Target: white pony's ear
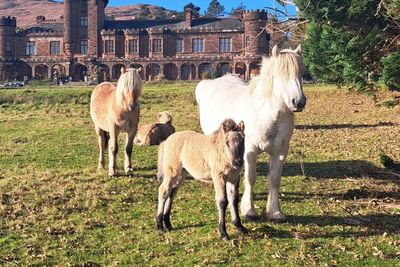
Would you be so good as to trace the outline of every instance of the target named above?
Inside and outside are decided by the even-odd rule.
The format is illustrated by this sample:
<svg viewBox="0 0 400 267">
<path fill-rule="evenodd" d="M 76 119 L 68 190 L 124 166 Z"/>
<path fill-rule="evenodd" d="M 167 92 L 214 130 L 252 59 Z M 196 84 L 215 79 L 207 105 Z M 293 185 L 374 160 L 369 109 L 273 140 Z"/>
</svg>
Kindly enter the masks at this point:
<svg viewBox="0 0 400 267">
<path fill-rule="evenodd" d="M 301 55 L 302 51 L 301 45 L 297 45 L 299 46 L 293 51 L 299 55 Z"/>
<path fill-rule="evenodd" d="M 125 67 L 121 67 L 121 74 L 124 74 L 126 72 L 126 68 Z"/>
<path fill-rule="evenodd" d="M 277 57 L 279 55 L 280 51 L 277 45 L 275 45 L 272 50 L 272 55 L 273 57 Z"/>
<path fill-rule="evenodd" d="M 138 74 L 142 72 L 142 67 L 140 67 L 136 70 Z"/>
</svg>

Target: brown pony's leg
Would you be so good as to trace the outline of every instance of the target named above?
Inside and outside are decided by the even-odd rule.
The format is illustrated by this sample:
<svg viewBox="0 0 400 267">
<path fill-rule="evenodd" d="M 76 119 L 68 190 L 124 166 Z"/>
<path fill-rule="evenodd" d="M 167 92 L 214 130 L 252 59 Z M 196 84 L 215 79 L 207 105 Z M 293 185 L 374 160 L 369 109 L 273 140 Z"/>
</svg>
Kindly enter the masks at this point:
<svg viewBox="0 0 400 267">
<path fill-rule="evenodd" d="M 247 233 L 247 229 L 242 225 L 239 214 L 238 210 L 239 198 L 239 185 L 240 177 L 237 177 L 236 181 L 229 181 L 227 182 L 226 187 L 228 198 L 229 203 L 232 222 L 237 229 L 240 233 Z"/>
<path fill-rule="evenodd" d="M 106 147 L 105 132 L 101 129 L 99 127 L 95 127 L 95 129 L 98 139 L 99 158 L 98 167 L 99 170 L 103 170 L 104 168 L 104 150 Z"/>
<path fill-rule="evenodd" d="M 118 152 L 118 133 L 115 128 L 111 128 L 110 126 L 110 131 L 109 150 L 109 168 L 108 175 L 110 176 L 114 176 L 116 173 L 116 156 Z"/>
<path fill-rule="evenodd" d="M 133 142 L 136 132 L 132 131 L 126 134 L 125 157 L 125 161 L 124 163 L 125 173 L 128 175 L 132 175 L 133 170 L 131 164 L 131 158 L 133 147 Z"/>
<path fill-rule="evenodd" d="M 223 240 L 227 240 L 230 238 L 229 237 L 226 231 L 226 226 L 225 217 L 226 209 L 228 205 L 228 201 L 226 191 L 226 185 L 225 181 L 223 177 L 219 175 L 213 175 L 213 182 L 215 190 L 216 200 L 216 204 L 218 209 L 219 215 L 219 231 L 220 235 Z"/>
</svg>

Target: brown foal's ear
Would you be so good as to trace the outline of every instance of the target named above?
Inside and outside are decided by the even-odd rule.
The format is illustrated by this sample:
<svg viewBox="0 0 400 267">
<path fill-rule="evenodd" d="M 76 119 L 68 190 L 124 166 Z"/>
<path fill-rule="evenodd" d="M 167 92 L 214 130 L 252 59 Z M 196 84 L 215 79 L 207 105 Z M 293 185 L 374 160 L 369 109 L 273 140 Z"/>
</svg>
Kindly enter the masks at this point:
<svg viewBox="0 0 400 267">
<path fill-rule="evenodd" d="M 242 120 L 238 125 L 239 128 L 243 133 L 245 129 L 244 123 Z"/>
<path fill-rule="evenodd" d="M 301 55 L 302 51 L 301 45 L 297 45 L 299 46 L 293 51 L 299 55 Z"/>
</svg>

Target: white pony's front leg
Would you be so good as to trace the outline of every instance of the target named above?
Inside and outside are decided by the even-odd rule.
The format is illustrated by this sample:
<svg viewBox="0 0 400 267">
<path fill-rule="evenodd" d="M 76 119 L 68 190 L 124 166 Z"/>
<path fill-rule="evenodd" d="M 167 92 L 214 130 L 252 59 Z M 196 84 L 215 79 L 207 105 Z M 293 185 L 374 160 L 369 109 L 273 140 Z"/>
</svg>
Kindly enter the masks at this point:
<svg viewBox="0 0 400 267">
<path fill-rule="evenodd" d="M 257 213 L 254 206 L 253 195 L 253 190 L 256 178 L 256 164 L 257 154 L 254 150 L 248 149 L 246 146 L 244 157 L 244 165 L 245 173 L 244 182 L 245 186 L 244 191 L 241 202 L 240 208 L 242 216 L 244 216 L 248 219 L 252 219 L 257 216 Z"/>
<path fill-rule="evenodd" d="M 282 168 L 288 152 L 288 146 L 284 146 L 281 152 L 271 155 L 270 167 L 269 180 L 269 191 L 267 205 L 267 215 L 269 220 L 280 222 L 285 220 L 285 216 L 280 207 L 279 193 L 279 189 L 281 181 Z"/>
</svg>

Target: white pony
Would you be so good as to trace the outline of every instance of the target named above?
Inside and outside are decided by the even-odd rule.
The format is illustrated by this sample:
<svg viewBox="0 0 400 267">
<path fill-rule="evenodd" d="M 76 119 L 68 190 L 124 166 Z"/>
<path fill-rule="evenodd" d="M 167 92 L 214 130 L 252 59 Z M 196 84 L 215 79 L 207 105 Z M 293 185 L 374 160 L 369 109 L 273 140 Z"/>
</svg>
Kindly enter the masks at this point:
<svg viewBox="0 0 400 267">
<path fill-rule="evenodd" d="M 267 215 L 269 220 L 280 221 L 285 220 L 285 216 L 281 211 L 279 199 L 279 189 L 283 164 L 287 156 L 289 148 L 289 143 L 294 127 L 294 112 L 302 111 L 306 104 L 306 98 L 303 92 L 302 77 L 304 66 L 300 57 L 301 49 L 299 45 L 295 50 L 287 49 L 279 51 L 278 47 L 274 46 L 271 57 L 263 59 L 259 76 L 252 79 L 249 85 L 236 76 L 228 75 L 212 80 L 201 81 L 196 88 L 196 99 L 199 107 L 201 128 L 205 134 L 213 134 L 225 118 L 233 118 L 236 123 L 243 121 L 245 125 L 245 152 L 244 156 L 245 166 L 245 188 L 240 207 L 242 215 L 250 219 L 257 216 L 253 201 L 253 189 L 256 177 L 256 162 L 258 154 L 266 152 L 271 155 L 269 178 L 270 184 L 267 205 Z"/>
</svg>

